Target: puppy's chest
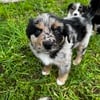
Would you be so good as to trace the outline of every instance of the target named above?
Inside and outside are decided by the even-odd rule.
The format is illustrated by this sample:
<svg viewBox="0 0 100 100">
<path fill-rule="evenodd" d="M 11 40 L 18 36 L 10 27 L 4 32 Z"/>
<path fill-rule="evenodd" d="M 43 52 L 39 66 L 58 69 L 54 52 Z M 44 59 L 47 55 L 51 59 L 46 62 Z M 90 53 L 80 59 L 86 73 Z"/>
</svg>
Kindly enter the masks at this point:
<svg viewBox="0 0 100 100">
<path fill-rule="evenodd" d="M 60 63 L 64 63 L 66 59 L 66 53 L 62 52 L 58 52 L 60 53 L 56 53 L 58 54 L 54 57 L 56 58 L 51 58 L 49 54 L 41 53 L 35 53 L 36 57 L 37 57 L 46 65 L 52 64 L 59 65 Z"/>
<path fill-rule="evenodd" d="M 59 50 L 54 58 L 53 59 L 49 53 L 42 53 L 44 52 L 41 53 L 37 52 L 30 43 L 30 47 L 34 55 L 38 58 L 46 65 L 54 64 L 58 66 L 63 66 L 67 63 L 68 63 L 71 58 L 71 54 L 72 54 L 70 47 L 71 46 L 67 46 L 65 44 L 62 48 L 61 50 L 60 48 L 60 52 Z"/>
<path fill-rule="evenodd" d="M 37 58 L 38 58 L 46 65 L 48 65 L 53 64 L 58 66 L 62 66 L 67 65 L 65 64 L 69 62 L 68 58 L 69 59 L 71 59 L 71 52 L 66 49 L 64 49 L 60 51 L 56 54 L 55 58 L 51 58 L 49 54 L 43 53 L 39 53 L 35 52 L 37 51 L 33 52 Z"/>
</svg>

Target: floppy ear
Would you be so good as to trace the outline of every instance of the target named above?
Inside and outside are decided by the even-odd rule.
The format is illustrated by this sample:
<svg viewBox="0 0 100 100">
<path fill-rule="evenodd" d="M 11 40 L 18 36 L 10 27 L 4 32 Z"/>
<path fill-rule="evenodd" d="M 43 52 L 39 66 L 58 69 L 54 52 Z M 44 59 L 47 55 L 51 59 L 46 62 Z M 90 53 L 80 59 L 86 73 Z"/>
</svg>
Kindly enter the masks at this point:
<svg viewBox="0 0 100 100">
<path fill-rule="evenodd" d="M 26 29 L 26 34 L 29 39 L 30 39 L 30 37 L 34 32 L 35 28 L 35 24 L 33 19 L 31 19 L 33 18 L 29 19 L 29 22 Z"/>
<path fill-rule="evenodd" d="M 33 35 L 36 37 L 37 37 L 41 34 L 42 30 L 43 29 L 39 29 L 41 28 L 41 24 L 39 24 L 39 20 L 35 21 L 33 20 L 35 19 L 30 19 L 28 25 L 26 29 L 26 34 L 29 39 L 30 39 L 30 36 Z"/>
<path fill-rule="evenodd" d="M 88 10 L 88 6 L 83 6 L 83 12 L 87 12 Z"/>
<path fill-rule="evenodd" d="M 70 3 L 68 6 L 67 11 L 68 12 L 72 6 L 73 4 L 74 3 Z"/>
<path fill-rule="evenodd" d="M 55 34 L 55 37 L 56 35 L 59 39 L 60 37 L 58 36 L 62 35 L 64 26 L 62 22 L 60 22 L 56 21 L 51 27 L 51 28 Z"/>
<path fill-rule="evenodd" d="M 51 27 L 52 30 L 55 31 L 57 32 L 55 33 L 60 33 L 60 35 L 63 31 L 63 24 L 59 22 L 55 22 Z"/>
</svg>

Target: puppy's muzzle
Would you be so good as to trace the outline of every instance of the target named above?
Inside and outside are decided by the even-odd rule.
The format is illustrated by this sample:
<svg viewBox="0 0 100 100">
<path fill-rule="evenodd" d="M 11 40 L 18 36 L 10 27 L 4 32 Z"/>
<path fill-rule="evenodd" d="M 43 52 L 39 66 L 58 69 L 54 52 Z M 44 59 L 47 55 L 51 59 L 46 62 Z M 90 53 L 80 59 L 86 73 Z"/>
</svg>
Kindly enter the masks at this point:
<svg viewBox="0 0 100 100">
<path fill-rule="evenodd" d="M 79 14 L 75 13 L 74 12 L 74 16 L 77 16 Z"/>
<path fill-rule="evenodd" d="M 44 41 L 43 44 L 44 48 L 48 50 L 50 50 L 52 48 L 53 42 L 49 41 Z"/>
</svg>

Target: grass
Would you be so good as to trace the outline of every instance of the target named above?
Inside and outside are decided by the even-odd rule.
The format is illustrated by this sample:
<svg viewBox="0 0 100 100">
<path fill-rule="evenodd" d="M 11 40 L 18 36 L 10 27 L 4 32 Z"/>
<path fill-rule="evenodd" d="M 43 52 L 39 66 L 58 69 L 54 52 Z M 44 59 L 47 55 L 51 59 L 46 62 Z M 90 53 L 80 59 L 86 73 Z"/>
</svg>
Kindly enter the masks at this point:
<svg viewBox="0 0 100 100">
<path fill-rule="evenodd" d="M 28 0 L 24 2 L 23 2 L 7 4 L 0 4 L 0 100 L 36 100 L 40 97 L 46 96 L 50 96 L 55 100 L 100 100 L 100 35 L 96 35 L 92 36 L 86 53 L 80 65 L 76 66 L 72 65 L 71 71 L 68 80 L 64 86 L 57 86 L 56 81 L 57 74 L 57 70 L 56 67 L 53 68 L 50 75 L 48 76 L 42 76 L 41 74 L 41 70 L 43 66 L 40 60 L 39 60 L 33 55 L 28 46 L 28 40 L 25 33 L 26 26 L 30 17 L 34 17 L 38 15 L 40 13 L 47 12 L 56 14 L 58 16 L 62 17 L 67 16 L 65 12 L 67 7 L 70 2 L 79 1 L 83 3 L 83 4 L 87 4 L 88 0 Z"/>
</svg>

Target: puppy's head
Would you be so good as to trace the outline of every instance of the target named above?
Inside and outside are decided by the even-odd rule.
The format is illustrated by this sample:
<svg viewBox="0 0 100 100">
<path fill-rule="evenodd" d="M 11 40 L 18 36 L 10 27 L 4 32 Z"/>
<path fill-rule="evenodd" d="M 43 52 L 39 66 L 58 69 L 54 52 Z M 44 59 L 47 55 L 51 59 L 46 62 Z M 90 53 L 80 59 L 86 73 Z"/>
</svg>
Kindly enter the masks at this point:
<svg viewBox="0 0 100 100">
<path fill-rule="evenodd" d="M 44 14 L 39 15 L 36 19 L 32 19 L 30 20 L 26 30 L 26 33 L 28 37 L 29 38 L 32 45 L 34 49 L 40 52 L 49 52 L 54 51 L 60 48 L 60 47 L 64 40 L 62 39 L 64 39 L 62 34 L 63 30 L 63 24 L 59 19 L 52 15 L 46 13 Z"/>
<path fill-rule="evenodd" d="M 83 15 L 83 13 L 84 15 L 87 10 L 88 9 L 87 6 L 85 6 L 79 3 L 71 3 L 68 7 L 67 9 L 68 13 L 68 17 L 77 16 L 79 17 Z"/>
</svg>

